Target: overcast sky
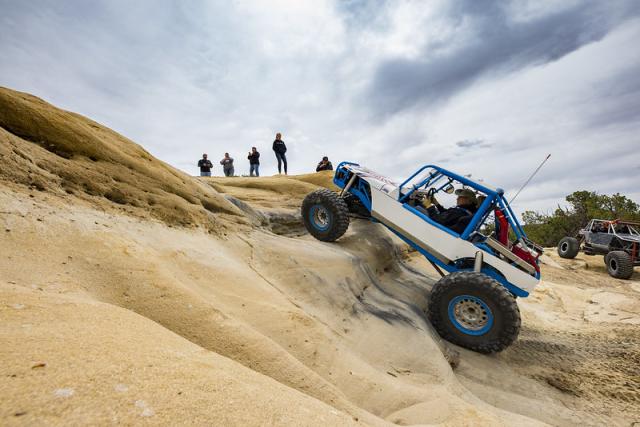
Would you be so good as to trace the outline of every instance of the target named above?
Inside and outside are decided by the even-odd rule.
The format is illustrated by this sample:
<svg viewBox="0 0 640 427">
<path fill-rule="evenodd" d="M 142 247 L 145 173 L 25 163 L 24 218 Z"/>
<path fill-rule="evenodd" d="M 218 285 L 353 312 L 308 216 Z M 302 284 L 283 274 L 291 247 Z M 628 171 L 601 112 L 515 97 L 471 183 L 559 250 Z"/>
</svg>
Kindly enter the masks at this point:
<svg viewBox="0 0 640 427">
<path fill-rule="evenodd" d="M 137 142 L 159 158 L 191 174 L 197 174 L 196 162 L 204 151 L 217 161 L 227 150 L 236 160 L 236 173 L 248 173 L 247 151 L 255 144 L 262 153 L 261 174 L 274 174 L 277 169 L 271 146 L 275 132 L 280 131 L 289 149 L 290 173 L 310 172 L 324 154 L 336 164 L 342 160 L 355 161 L 400 180 L 424 163 L 435 163 L 503 188 L 512 195 L 548 153 L 552 158 L 515 203 L 517 209 L 551 210 L 571 192 L 584 189 L 607 193 L 621 192 L 640 202 L 640 0 L 603 0 L 599 1 L 359 0 L 168 1 L 0 0 L 0 85 L 32 93 L 60 107 L 87 115 Z"/>
</svg>

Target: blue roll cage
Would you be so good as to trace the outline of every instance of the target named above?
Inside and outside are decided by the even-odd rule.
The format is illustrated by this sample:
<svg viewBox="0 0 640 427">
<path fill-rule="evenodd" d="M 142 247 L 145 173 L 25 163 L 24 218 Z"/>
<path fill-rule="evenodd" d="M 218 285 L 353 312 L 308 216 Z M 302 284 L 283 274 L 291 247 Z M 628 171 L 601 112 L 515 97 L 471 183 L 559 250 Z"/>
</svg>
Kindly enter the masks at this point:
<svg viewBox="0 0 640 427">
<path fill-rule="evenodd" d="M 527 239 L 526 235 L 504 196 L 504 190 L 499 188 L 494 190 L 471 180 L 461 175 L 435 165 L 430 164 L 423 166 L 400 184 L 398 199 L 404 207 L 430 224 L 456 237 L 469 241 L 473 233 L 479 229 L 489 216 L 493 208 L 498 207 L 502 210 L 517 239 Z M 423 187 L 432 186 L 445 177 L 445 182 L 440 186 L 436 188 L 435 194 L 441 191 L 452 182 L 456 181 L 486 195 L 486 199 L 478 209 L 461 235 L 437 223 L 406 202 L 413 193 Z M 394 233 L 417 250 L 430 261 L 448 272 L 461 271 L 454 265 L 446 264 L 397 231 L 385 224 Z M 358 197 L 370 212 L 372 207 L 367 182 L 363 180 L 356 180 L 348 191 Z M 483 266 L 482 272 L 492 277 L 500 282 L 516 296 L 527 297 L 528 292 L 510 283 L 500 274 L 492 268 Z M 333 181 L 338 188 L 345 188 L 350 177 L 345 165 L 361 166 L 352 162 L 341 162 L 336 169 Z M 424 179 L 413 185 L 408 192 L 402 193 L 403 188 L 416 177 L 427 169 L 433 169 Z M 494 251 L 482 242 L 470 242 L 485 252 L 493 255 Z M 540 278 L 540 273 L 536 272 L 535 278 Z"/>
</svg>

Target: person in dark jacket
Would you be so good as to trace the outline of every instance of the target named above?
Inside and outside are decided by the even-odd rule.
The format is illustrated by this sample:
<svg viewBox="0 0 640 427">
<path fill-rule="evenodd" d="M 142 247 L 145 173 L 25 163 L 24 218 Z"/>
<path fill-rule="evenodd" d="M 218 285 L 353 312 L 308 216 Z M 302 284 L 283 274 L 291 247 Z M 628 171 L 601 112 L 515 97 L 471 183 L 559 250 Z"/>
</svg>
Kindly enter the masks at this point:
<svg viewBox="0 0 640 427">
<path fill-rule="evenodd" d="M 220 162 L 220 163 L 223 167 L 223 171 L 226 177 L 234 176 L 234 166 L 233 162 L 234 160 L 229 155 L 229 153 L 225 153 L 224 157 Z"/>
<path fill-rule="evenodd" d="M 280 175 L 282 163 L 284 163 L 284 171 L 287 176 L 287 160 L 285 154 L 287 150 L 285 143 L 281 140 L 281 133 L 277 133 L 272 148 L 275 153 L 278 163 L 278 170 Z"/>
<path fill-rule="evenodd" d="M 200 169 L 200 176 L 211 176 L 211 169 L 213 166 L 211 162 L 207 157 L 207 153 L 203 154 L 203 158 L 198 161 L 198 166 Z"/>
<path fill-rule="evenodd" d="M 316 172 L 324 171 L 329 170 L 333 170 L 333 167 L 327 156 L 322 157 L 322 161 L 318 163 L 316 170 Z"/>
<path fill-rule="evenodd" d="M 254 171 L 256 177 L 259 177 L 259 164 L 260 164 L 259 160 L 260 154 L 257 150 L 256 147 L 252 147 L 252 148 L 248 155 L 248 159 L 250 164 L 250 176 L 254 176 Z"/>
<path fill-rule="evenodd" d="M 436 222 L 448 228 L 457 233 L 461 234 L 470 222 L 474 214 L 477 210 L 476 197 L 473 191 L 465 188 L 456 190 L 457 199 L 456 206 L 451 208 L 445 209 L 434 199 L 434 204 L 427 209 L 430 218 Z"/>
</svg>

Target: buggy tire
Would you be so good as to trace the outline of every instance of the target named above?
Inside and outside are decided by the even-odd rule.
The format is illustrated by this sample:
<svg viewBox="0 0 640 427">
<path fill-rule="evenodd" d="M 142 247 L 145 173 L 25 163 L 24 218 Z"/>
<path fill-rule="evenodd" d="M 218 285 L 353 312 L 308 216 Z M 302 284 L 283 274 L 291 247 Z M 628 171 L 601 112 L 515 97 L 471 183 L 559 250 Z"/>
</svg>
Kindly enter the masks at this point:
<svg viewBox="0 0 640 427">
<path fill-rule="evenodd" d="M 517 339 L 521 323 L 520 313 L 514 296 L 497 281 L 481 272 L 453 272 L 439 280 L 432 288 L 427 311 L 428 318 L 438 334 L 448 341 L 479 353 L 491 353 L 503 351 Z"/>
<path fill-rule="evenodd" d="M 311 235 L 320 241 L 331 242 L 336 240 L 342 236 L 348 228 L 349 224 L 349 213 L 348 208 L 344 200 L 339 195 L 332 191 L 327 189 L 319 189 L 307 195 L 302 204 L 301 213 L 304 225 Z"/>
<path fill-rule="evenodd" d="M 622 279 L 629 279 L 633 275 L 634 267 L 630 256 L 627 252 L 621 251 L 611 251 L 605 257 L 605 261 L 609 275 L 615 278 Z"/>
<path fill-rule="evenodd" d="M 562 258 L 569 259 L 573 259 L 578 255 L 580 247 L 578 240 L 572 237 L 563 237 L 558 244 L 557 249 L 558 255 Z"/>
</svg>

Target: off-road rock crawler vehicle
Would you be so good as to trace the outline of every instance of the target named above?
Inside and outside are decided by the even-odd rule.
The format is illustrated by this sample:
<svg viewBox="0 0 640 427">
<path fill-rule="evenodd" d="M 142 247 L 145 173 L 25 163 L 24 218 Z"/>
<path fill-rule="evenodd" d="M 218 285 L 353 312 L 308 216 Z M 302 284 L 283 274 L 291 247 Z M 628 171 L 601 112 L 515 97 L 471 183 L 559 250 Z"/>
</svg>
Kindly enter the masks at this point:
<svg viewBox="0 0 640 427">
<path fill-rule="evenodd" d="M 312 192 L 304 199 L 301 211 L 306 229 L 317 239 L 328 242 L 335 241 L 346 232 L 351 217 L 367 218 L 386 227 L 424 256 L 443 277 L 432 288 L 426 315 L 437 332 L 446 339 L 461 346 L 483 353 L 499 352 L 512 344 L 518 336 L 521 320 L 515 297 L 527 297 L 539 282 L 540 274 L 538 258 L 542 253 L 542 248 L 529 241 L 504 197 L 503 190 L 491 188 L 434 165 L 425 165 L 400 184 L 355 163 L 342 162 L 336 170 L 333 181 L 342 190 L 340 194 L 324 189 Z M 484 199 L 474 212 L 468 211 L 463 231 L 458 233 L 440 224 L 430 217 L 430 210 L 425 208 L 438 197 L 447 197 L 454 192 L 454 185 L 471 190 Z M 495 231 L 487 234 L 485 223 L 495 223 Z"/>
<path fill-rule="evenodd" d="M 565 237 L 559 241 L 557 250 L 560 257 L 570 259 L 574 259 L 581 250 L 587 255 L 604 255 L 604 260 L 609 274 L 613 277 L 621 279 L 629 279 L 633 274 L 634 266 L 640 266 L 640 232 L 640 224 L 621 220 L 610 220 L 592 219 L 584 228 L 579 231 L 577 237 Z"/>
</svg>

